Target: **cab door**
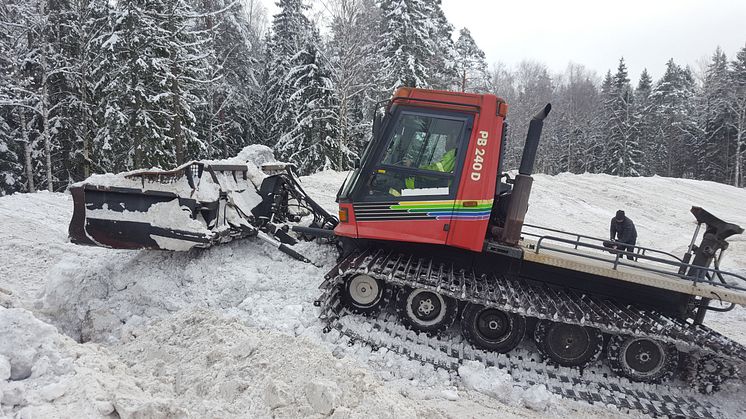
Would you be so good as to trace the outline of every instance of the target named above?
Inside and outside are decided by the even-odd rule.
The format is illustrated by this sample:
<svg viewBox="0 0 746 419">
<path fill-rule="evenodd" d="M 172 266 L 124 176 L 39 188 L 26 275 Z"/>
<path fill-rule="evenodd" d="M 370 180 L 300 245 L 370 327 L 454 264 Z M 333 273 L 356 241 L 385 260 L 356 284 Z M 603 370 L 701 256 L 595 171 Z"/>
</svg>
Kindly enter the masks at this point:
<svg viewBox="0 0 746 419">
<path fill-rule="evenodd" d="M 473 115 L 468 113 L 401 107 L 396 111 L 383 136 L 384 140 L 376 150 L 375 161 L 354 197 L 353 207 L 358 237 L 375 239 L 440 244 L 445 244 L 448 237 L 467 144 L 473 125 Z"/>
</svg>

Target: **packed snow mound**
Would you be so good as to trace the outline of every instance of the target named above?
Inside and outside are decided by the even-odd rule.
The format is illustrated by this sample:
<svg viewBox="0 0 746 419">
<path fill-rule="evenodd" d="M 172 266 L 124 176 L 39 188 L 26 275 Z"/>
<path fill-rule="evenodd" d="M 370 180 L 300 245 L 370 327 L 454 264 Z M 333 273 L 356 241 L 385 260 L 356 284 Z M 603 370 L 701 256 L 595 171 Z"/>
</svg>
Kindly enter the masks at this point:
<svg viewBox="0 0 746 419">
<path fill-rule="evenodd" d="M 252 416 L 292 416 L 336 406 L 332 416 L 356 415 L 345 395 L 330 396 L 334 389 L 356 388 L 357 375 L 340 375 L 350 367 L 363 369 L 373 381 L 371 386 L 386 397 L 402 396 L 407 409 L 402 416 L 430 414 L 419 406 L 428 406 L 449 417 L 617 417 L 624 414 L 613 408 L 575 403 L 549 395 L 541 385 L 522 390 L 511 386 L 502 371 L 466 365 L 461 377 L 383 350 L 377 351 L 324 334 L 314 303 L 322 277 L 335 263 L 336 251 L 331 247 L 301 242 L 297 248 L 318 266 L 298 262 L 253 238 L 190 253 L 115 250 L 73 245 L 67 241 L 67 227 L 73 207 L 69 195 L 45 193 L 19 194 L 0 198 L 0 253 L 5 257 L 0 267 L 0 305 L 26 308 L 76 341 L 47 332 L 61 360 L 73 352 L 86 354 L 73 360 L 73 370 L 83 378 L 56 400 L 32 405 L 38 387 L 70 379 L 70 372 L 47 376 L 49 382 L 37 383 L 36 375 L 1 385 L 25 385 L 14 393 L 27 400 L 22 405 L 3 406 L 0 415 L 13 415 L 25 408 L 54 409 L 35 415 L 44 417 L 97 416 L 113 407 L 122 418 L 151 408 L 152 416 L 181 415 L 205 416 L 199 403 L 210 405 L 212 399 L 228 400 L 230 394 L 238 394 L 234 404 L 245 406 L 244 394 L 255 401 Z M 678 253 L 688 245 L 695 222 L 688 209 L 695 204 L 730 222 L 746 225 L 746 190 L 713 183 L 663 178 L 616 178 L 608 175 L 564 175 L 552 176 L 537 175 L 526 222 L 604 237 L 616 209 L 624 209 L 636 223 L 642 244 Z M 191 356 L 180 345 L 200 353 L 206 344 L 189 341 L 211 342 L 211 350 L 231 358 L 237 347 L 258 338 L 260 346 L 244 345 L 269 371 L 286 362 L 289 368 L 251 377 L 266 387 L 241 389 L 241 374 L 228 371 L 230 366 L 205 354 Z M 336 210 L 335 195 L 347 173 L 326 171 L 300 179 L 311 196 L 332 212 Z M 746 310 L 739 307 L 729 313 L 709 313 L 705 323 L 739 342 L 746 343 Z M 746 236 L 734 236 L 722 267 L 746 274 Z M 719 404 L 730 397 L 734 406 L 726 409 L 737 418 L 742 411 L 743 389 L 732 388 L 713 401 Z M 2 354 L 0 377 L 13 369 L 11 358 Z M 248 359 L 239 358 L 238 365 L 250 372 L 260 374 Z M 330 370 L 329 374 L 300 362 L 305 357 Z M 272 358 L 262 339 L 275 346 L 276 358 Z M 237 381 L 219 390 L 222 376 Z M 227 417 L 236 408 L 229 404 L 221 407 Z M 329 366 L 330 359 L 345 367 L 341 370 Z M 120 387 L 122 397 L 110 396 Z M 191 375 L 179 374 L 179 369 L 188 370 Z M 73 405 L 78 410 L 60 410 Z"/>
<path fill-rule="evenodd" d="M 263 179 L 267 176 L 261 169 L 264 164 L 271 163 L 278 163 L 271 148 L 263 145 L 253 144 L 245 147 L 235 156 L 226 159 L 216 160 L 205 160 L 204 163 L 215 164 L 246 165 L 249 178 L 256 188 L 259 188 Z"/>
<path fill-rule="evenodd" d="M 271 148 L 263 145 L 254 144 L 244 147 L 237 155 L 234 159 L 239 161 L 252 163 L 255 166 L 260 168 L 263 164 L 276 162 L 274 154 Z"/>
<path fill-rule="evenodd" d="M 322 278 L 325 272 L 324 268 L 291 260 L 256 238 L 250 238 L 193 253 L 156 251 L 96 251 L 92 257 L 71 256 L 62 258 L 48 273 L 48 279 L 37 304 L 44 316 L 75 340 L 114 343 L 133 329 L 142 326 L 145 320 L 165 316 L 182 309 L 200 307 L 222 310 L 237 310 L 249 325 L 265 328 L 272 328 L 293 335 L 316 333 L 318 330 L 305 331 L 312 326 L 319 328 L 317 309 L 313 305 L 313 298 L 318 286 L 316 278 Z M 334 248 L 301 242 L 297 247 L 303 253 L 326 266 L 333 263 L 335 256 Z"/>
<path fill-rule="evenodd" d="M 17 308 L 11 309 L 0 308 L 0 399 L 0 416 L 33 417 L 103 417 L 115 415 L 122 418 L 141 417 L 164 417 L 184 412 L 170 401 L 142 391 L 135 380 L 128 373 L 127 368 L 107 351 L 96 346 L 80 345 L 58 332 L 54 327 L 38 320 L 29 311 Z"/>
<path fill-rule="evenodd" d="M 516 387 L 513 378 L 506 372 L 496 367 L 485 367 L 482 363 L 475 361 L 468 361 L 458 368 L 459 375 L 467 388 L 475 390 L 491 396 L 507 404 L 514 405 L 522 405 L 533 410 L 545 411 L 552 407 L 553 401 L 559 399 L 558 396 L 550 394 L 544 385 L 535 385 L 526 390 Z"/>
<path fill-rule="evenodd" d="M 238 317 L 221 315 L 209 310 L 185 310 L 153 323 L 136 336 L 131 336 L 113 349 L 141 379 L 140 384 L 144 390 L 162 398 L 173 398 L 191 417 L 314 417 L 329 416 L 338 418 L 369 417 L 393 418 L 444 417 L 438 412 L 410 400 L 384 386 L 382 382 L 348 360 L 336 359 L 331 352 L 308 341 L 272 331 L 266 332 L 246 327 Z"/>
<path fill-rule="evenodd" d="M 627 216 L 634 221 L 638 234 L 638 245 L 657 248 L 680 255 L 685 252 L 696 226 L 696 221 L 690 210 L 692 206 L 699 206 L 724 220 L 746 228 L 746 189 L 713 182 L 661 177 L 644 177 L 624 178 L 601 174 L 590 174 L 578 175 L 563 173 L 555 176 L 535 175 L 526 222 L 533 224 L 581 233 L 602 238 L 608 237 L 610 220 L 618 209 L 625 210 Z M 732 244 L 726 252 L 724 266 L 746 269 L 746 235 L 737 235 L 727 240 Z"/>
</svg>

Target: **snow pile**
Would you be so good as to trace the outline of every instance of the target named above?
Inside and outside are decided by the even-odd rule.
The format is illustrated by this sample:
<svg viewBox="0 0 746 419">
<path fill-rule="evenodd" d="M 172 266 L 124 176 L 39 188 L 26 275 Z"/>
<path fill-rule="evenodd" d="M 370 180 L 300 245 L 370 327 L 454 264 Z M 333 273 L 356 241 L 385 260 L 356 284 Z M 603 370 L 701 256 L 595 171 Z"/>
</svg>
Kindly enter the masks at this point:
<svg viewBox="0 0 746 419">
<path fill-rule="evenodd" d="M 0 416 L 13 415 L 20 417 L 101 417 L 113 414 L 123 418 L 129 417 L 162 416 L 181 412 L 169 401 L 143 392 L 128 374 L 125 366 L 105 350 L 92 346 L 77 344 L 67 337 L 58 334 L 55 328 L 38 320 L 28 311 L 21 309 L 0 309 L 0 410 Z"/>
<path fill-rule="evenodd" d="M 246 163 L 247 162 L 251 163 L 255 166 L 261 168 L 262 165 L 268 163 L 273 163 L 277 162 L 273 153 L 272 149 L 266 146 L 254 144 L 244 147 L 233 160 Z"/>
<path fill-rule="evenodd" d="M 12 291 L 0 288 L 0 307 L 9 308 L 15 306 L 15 300 L 17 300 Z"/>
<path fill-rule="evenodd" d="M 42 298 L 38 302 L 41 312 L 67 334 L 79 341 L 114 342 L 134 328 L 141 327 L 145 320 L 165 316 L 182 309 L 198 307 L 235 311 L 244 317 L 248 325 L 278 330 L 292 335 L 313 334 L 320 328 L 313 302 L 318 286 L 316 278 L 323 278 L 324 268 L 288 260 L 286 256 L 255 238 L 250 238 L 190 254 L 179 252 L 135 251 L 97 252 L 94 257 L 84 258 L 78 255 L 61 259 L 49 272 Z M 298 249 L 314 260 L 328 265 L 334 261 L 335 249 L 302 242 Z M 315 330 L 305 331 L 312 324 Z"/>
<path fill-rule="evenodd" d="M 274 156 L 272 149 L 263 145 L 254 144 L 244 147 L 236 156 L 225 159 L 217 160 L 205 160 L 206 163 L 210 164 L 233 165 L 246 165 L 248 178 L 253 184 L 258 189 L 266 175 L 261 169 L 262 165 L 269 163 L 278 163 Z"/>
<path fill-rule="evenodd" d="M 538 411 L 548 411 L 552 406 L 554 401 L 560 399 L 556 396 L 551 394 L 544 385 L 533 385 L 527 391 L 515 386 L 512 376 L 496 367 L 485 367 L 482 363 L 475 361 L 468 361 L 458 368 L 459 375 L 467 388 L 475 390 L 491 396 L 507 404 L 513 405 L 520 404 L 530 409 Z"/>
<path fill-rule="evenodd" d="M 0 267 L 0 305 L 24 307 L 83 345 L 59 334 L 52 327 L 32 318 L 11 334 L 27 329 L 31 338 L 24 347 L 35 347 L 30 377 L 2 383 L 4 395 L 25 401 L 11 407 L 4 402 L 0 414 L 13 415 L 24 409 L 37 409 L 35 416 L 101 416 L 113 408 L 121 417 L 146 412 L 198 416 L 321 416 L 327 413 L 336 417 L 377 416 L 378 403 L 384 408 L 383 416 L 518 417 L 616 417 L 623 414 L 612 408 L 575 403 L 549 394 L 541 384 L 525 389 L 515 387 L 506 372 L 469 363 L 463 366 L 459 376 L 384 350 L 372 351 L 369 347 L 339 339 L 334 333 L 324 334 L 313 302 L 324 274 L 335 262 L 335 248 L 302 242 L 296 248 L 319 266 L 299 263 L 252 237 L 191 254 L 153 251 L 124 251 L 71 245 L 66 239 L 72 205 L 69 195 L 42 193 L 0 198 L 0 253 L 6 256 Z M 607 233 L 609 220 L 617 209 L 624 208 L 638 226 L 641 243 L 679 253 L 688 243 L 694 226 L 689 207 L 696 204 L 731 222 L 746 225 L 746 191 L 717 184 L 665 178 L 623 179 L 600 175 L 538 176 L 535 183 L 527 222 L 600 236 Z M 334 196 L 347 173 L 324 172 L 302 179 L 305 189 L 325 207 L 335 211 Z M 740 307 L 731 312 L 709 314 L 705 323 L 746 344 L 746 310 Z M 734 237 L 723 267 L 746 274 L 746 237 Z M 715 396 L 718 404 L 725 398 L 736 400 L 725 408 L 736 417 L 743 412 L 743 388 L 731 387 Z M 39 389 L 61 382 L 65 393 L 49 402 Z M 44 357 L 54 361 L 44 375 L 33 375 Z M 0 351 L 12 371 L 16 359 Z M 8 345 L 21 348 L 19 334 Z M 0 358 L 0 379 L 8 368 Z M 5 344 L 6 328 L 1 330 L 0 346 Z M 47 399 L 55 395 L 54 387 L 45 392 Z"/>
<path fill-rule="evenodd" d="M 207 310 L 187 310 L 153 323 L 139 335 L 130 337 L 113 349 L 141 380 L 141 388 L 160 397 L 175 399 L 191 416 L 307 417 L 317 415 L 331 415 L 335 417 L 370 417 L 375 416 L 393 418 L 431 416 L 437 412 L 410 400 L 384 386 L 382 382 L 348 360 L 338 360 L 327 350 L 302 339 L 275 332 L 262 332 L 245 326 L 239 318 L 223 316 Z"/>
</svg>

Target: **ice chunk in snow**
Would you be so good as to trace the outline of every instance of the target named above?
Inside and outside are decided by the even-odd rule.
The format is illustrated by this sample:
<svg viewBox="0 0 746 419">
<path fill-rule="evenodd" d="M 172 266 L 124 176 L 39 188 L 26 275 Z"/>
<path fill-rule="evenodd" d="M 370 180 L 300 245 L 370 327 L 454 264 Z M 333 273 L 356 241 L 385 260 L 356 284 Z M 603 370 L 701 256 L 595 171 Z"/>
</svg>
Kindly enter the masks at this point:
<svg viewBox="0 0 746 419">
<path fill-rule="evenodd" d="M 239 152 L 235 159 L 245 162 L 253 163 L 256 167 L 260 167 L 266 163 L 275 162 L 276 160 L 272 150 L 265 145 L 253 144 L 245 147 Z"/>
<path fill-rule="evenodd" d="M 495 367 L 487 367 L 476 361 L 469 361 L 460 366 L 458 371 L 466 387 L 484 393 L 510 405 L 519 403 L 530 409 L 543 412 L 549 408 L 554 397 L 543 384 L 536 384 L 525 390 L 519 387 L 515 387 L 513 378 L 506 372 Z"/>
<path fill-rule="evenodd" d="M 311 381 L 305 385 L 304 392 L 309 403 L 316 413 L 327 415 L 333 411 L 337 404 L 337 393 L 340 391 L 335 382 L 327 380 L 320 379 Z"/>
<path fill-rule="evenodd" d="M 11 368 L 9 360 L 4 356 L 0 354 L 0 381 L 5 381 L 9 379 L 11 375 Z"/>
<path fill-rule="evenodd" d="M 0 399 L 1 404 L 10 407 L 22 405 L 26 403 L 26 387 L 23 382 L 12 381 L 2 386 L 2 399 Z"/>
<path fill-rule="evenodd" d="M 510 402 L 515 400 L 512 377 L 506 372 L 495 367 L 486 367 L 478 361 L 468 361 L 458 368 L 458 372 L 462 379 L 466 387 L 483 393 L 505 402 Z"/>
<path fill-rule="evenodd" d="M 7 359 L 10 365 L 10 379 L 15 380 L 22 380 L 31 376 L 34 365 L 44 348 L 45 342 L 57 333 L 55 327 L 41 323 L 35 319 L 31 313 L 22 309 L 1 309 L 0 316 L 0 337 L 0 355 Z"/>
<path fill-rule="evenodd" d="M 291 398 L 288 386 L 283 382 L 279 380 L 275 380 L 270 382 L 265 388 L 264 393 L 264 401 L 270 409 L 275 409 L 279 407 L 285 406 L 290 402 Z"/>
<path fill-rule="evenodd" d="M 48 385 L 47 385 L 40 389 L 39 393 L 43 400 L 48 401 L 52 401 L 62 396 L 67 391 L 64 385 L 60 383 L 53 383 Z"/>
<path fill-rule="evenodd" d="M 455 401 L 459 399 L 459 396 L 457 391 L 450 389 L 446 389 L 441 392 L 441 396 L 447 400 L 451 401 Z"/>
<path fill-rule="evenodd" d="M 525 391 L 522 395 L 521 399 L 524 405 L 525 406 L 533 410 L 540 411 L 544 411 L 548 409 L 551 404 L 551 401 L 553 397 L 551 393 L 547 390 L 546 386 L 542 384 L 536 384 Z"/>
</svg>

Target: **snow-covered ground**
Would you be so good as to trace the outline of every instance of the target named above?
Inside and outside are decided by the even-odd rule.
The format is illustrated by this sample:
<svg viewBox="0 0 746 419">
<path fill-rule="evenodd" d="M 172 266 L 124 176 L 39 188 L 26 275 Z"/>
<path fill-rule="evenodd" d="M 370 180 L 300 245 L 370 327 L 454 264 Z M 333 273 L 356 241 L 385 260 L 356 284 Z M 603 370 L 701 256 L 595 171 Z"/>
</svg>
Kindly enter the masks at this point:
<svg viewBox="0 0 746 419">
<path fill-rule="evenodd" d="M 334 249 L 304 242 L 297 246 L 319 266 L 297 262 L 257 240 L 249 239 L 198 252 L 122 251 L 72 245 L 67 242 L 67 227 L 73 207 L 69 195 L 42 193 L 0 197 L 0 307 L 0 333 L 0 416 L 37 417 L 272 417 L 505 417 L 614 417 L 634 414 L 606 406 L 590 405 L 560 399 L 538 386 L 526 390 L 515 388 L 502 371 L 469 364 L 459 376 L 389 353 L 372 352 L 365 346 L 348 346 L 323 333 L 314 303 L 323 274 L 334 262 Z M 624 209 L 637 225 L 641 244 L 682 254 L 695 225 L 688 208 L 698 204 L 729 221 L 746 226 L 746 190 L 713 183 L 665 178 L 619 178 L 606 175 L 536 176 L 527 222 L 604 237 L 615 210 Z M 346 174 L 326 172 L 302 179 L 306 188 L 323 205 L 335 210 L 334 196 Z M 709 315 L 707 324 L 746 345 L 746 310 L 740 307 L 730 313 Z M 746 236 L 734 237 L 723 266 L 746 275 Z M 734 418 L 743 414 L 744 389 L 730 388 Z"/>
</svg>

